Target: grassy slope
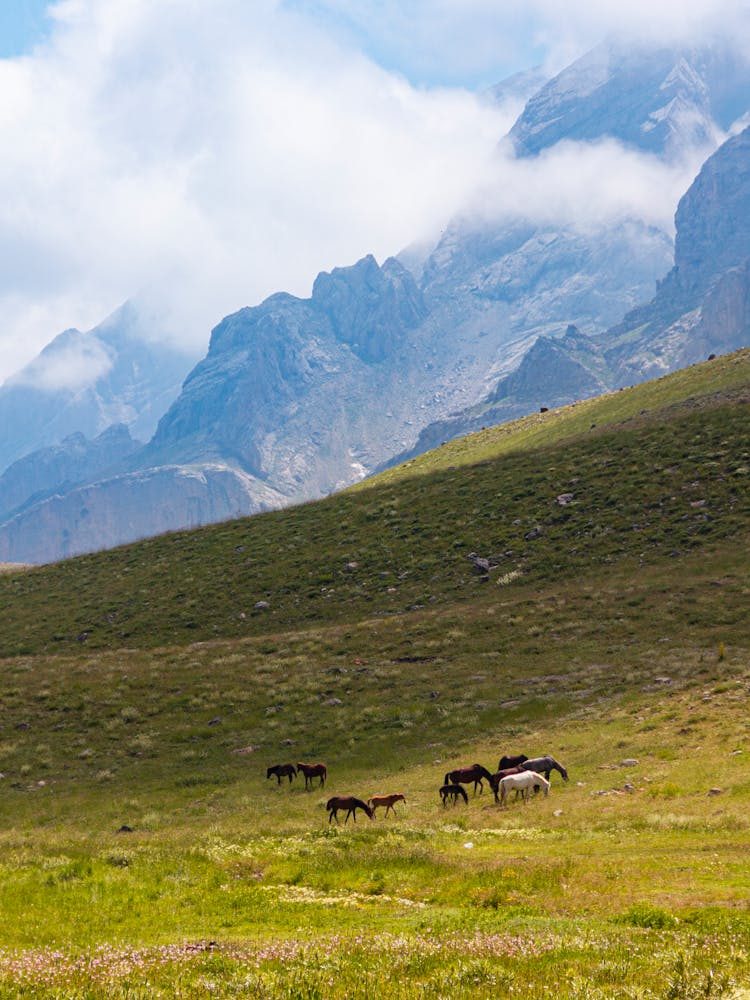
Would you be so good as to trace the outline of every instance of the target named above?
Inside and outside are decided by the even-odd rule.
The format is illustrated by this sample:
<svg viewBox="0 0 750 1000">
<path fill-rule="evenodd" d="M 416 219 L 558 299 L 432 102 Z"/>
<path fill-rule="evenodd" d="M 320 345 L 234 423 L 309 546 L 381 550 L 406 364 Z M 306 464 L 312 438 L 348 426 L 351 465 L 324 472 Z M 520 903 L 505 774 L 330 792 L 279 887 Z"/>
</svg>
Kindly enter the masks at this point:
<svg viewBox="0 0 750 1000">
<path fill-rule="evenodd" d="M 177 533 L 24 573 L 0 577 L 0 604 L 6 621 L 0 637 L 0 654 L 70 651 L 85 640 L 88 648 L 138 647 L 247 636 L 327 622 L 343 622 L 374 614 L 397 615 L 421 605 L 473 599 L 478 587 L 467 554 L 503 555 L 501 573 L 520 573 L 537 583 L 551 583 L 621 560 L 651 561 L 746 532 L 750 459 L 746 429 L 750 391 L 750 352 L 744 351 L 646 385 L 488 431 L 454 443 L 358 489 L 315 503 L 191 532 Z M 554 498 L 567 491 L 576 494 L 573 502 L 561 508 Z M 525 537 L 539 527 L 544 534 L 532 541 Z"/>
<path fill-rule="evenodd" d="M 645 386 L 498 429 L 449 445 L 376 483 L 318 504 L 163 539 L 0 579 L 4 610 L 0 677 L 0 826 L 3 944 L 32 950 L 28 976 L 39 996 L 127 996 L 123 978 L 146 995 L 230 995 L 252 979 L 258 996 L 336 996 L 324 977 L 336 968 L 342 996 L 414 995 L 418 982 L 425 996 L 608 996 L 721 996 L 722 975 L 747 984 L 750 642 L 747 633 L 747 410 L 750 358 L 745 352 Z M 500 811 L 486 794 L 455 810 L 443 810 L 435 792 L 447 768 L 479 759 L 492 768 L 501 752 L 553 752 L 570 767 L 571 783 L 554 782 L 550 798 Z M 323 806 L 328 793 L 370 794 L 395 790 L 408 794 L 398 817 L 329 831 Z M 330 765 L 329 786 L 310 793 L 265 781 L 265 767 L 279 759 L 321 759 Z M 194 953 L 187 964 L 151 951 L 145 969 L 110 952 L 115 941 L 131 946 L 210 938 L 222 943 L 219 955 Z M 328 973 L 300 957 L 257 964 L 256 941 L 300 938 L 329 942 Z M 46 968 L 39 947 L 74 950 L 106 943 L 106 970 Z M 23 970 L 0 948 L 0 996 L 13 996 Z M 504 556 L 486 582 L 471 572 L 469 551 Z M 408 939 L 388 971 L 368 949 L 390 956 L 394 932 Z M 715 934 L 724 944 L 710 981 L 707 955 Z M 553 501 L 561 491 L 576 494 L 564 508 Z M 517 942 L 543 941 L 538 955 Z M 250 951 L 229 955 L 230 940 Z"/>
</svg>

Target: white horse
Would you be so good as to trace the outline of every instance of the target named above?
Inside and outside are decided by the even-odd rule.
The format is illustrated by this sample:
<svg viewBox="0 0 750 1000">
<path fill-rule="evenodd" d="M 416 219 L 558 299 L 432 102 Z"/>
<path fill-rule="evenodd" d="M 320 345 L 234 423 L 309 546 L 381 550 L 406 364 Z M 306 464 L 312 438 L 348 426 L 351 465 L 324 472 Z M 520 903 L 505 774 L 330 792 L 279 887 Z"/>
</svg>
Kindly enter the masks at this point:
<svg viewBox="0 0 750 1000">
<path fill-rule="evenodd" d="M 506 801 L 509 792 L 514 791 L 521 794 L 524 804 L 528 801 L 531 789 L 543 789 L 545 796 L 549 794 L 550 782 L 541 774 L 531 771 L 527 771 L 516 774 L 512 774 L 502 778 L 499 784 L 500 796 L 500 804 L 503 805 Z"/>
</svg>

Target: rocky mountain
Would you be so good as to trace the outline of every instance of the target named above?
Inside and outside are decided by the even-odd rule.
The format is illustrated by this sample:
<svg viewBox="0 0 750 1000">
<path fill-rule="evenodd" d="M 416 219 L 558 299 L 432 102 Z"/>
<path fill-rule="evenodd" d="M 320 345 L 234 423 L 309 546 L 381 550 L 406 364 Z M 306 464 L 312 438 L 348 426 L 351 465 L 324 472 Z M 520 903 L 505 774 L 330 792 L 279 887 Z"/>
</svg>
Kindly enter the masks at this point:
<svg viewBox="0 0 750 1000">
<path fill-rule="evenodd" d="M 628 312 L 623 320 L 595 336 L 585 338 L 573 327 L 553 341 L 541 337 L 523 358 L 517 371 L 499 381 L 480 403 L 424 428 L 414 446 L 394 457 L 388 464 L 395 464 L 449 439 L 526 413 L 543 404 L 550 407 L 662 375 L 717 354 L 726 353 L 750 344 L 750 196 L 750 126 L 724 143 L 706 162 L 676 209 L 675 264 L 660 282 L 652 300 Z"/>
<path fill-rule="evenodd" d="M 89 551 L 111 547 L 114 539 L 119 544 L 172 530 L 176 527 L 189 528 L 284 506 L 287 501 L 284 497 L 241 471 L 224 465 L 208 463 L 200 466 L 164 466 L 118 476 L 78 487 L 26 508 L 0 526 L 0 562 L 43 563 Z"/>
<path fill-rule="evenodd" d="M 142 443 L 134 440 L 125 425 L 117 424 L 110 427 L 95 439 L 89 440 L 79 432 L 70 435 L 59 444 L 38 450 L 12 463 L 0 477 L 0 519 L 5 520 L 24 507 L 38 503 L 57 493 L 66 493 L 80 484 L 104 478 L 142 447 Z"/>
<path fill-rule="evenodd" d="M 478 426 L 599 392 L 617 382 L 649 377 L 652 364 L 672 363 L 687 342 L 704 354 L 719 328 L 728 333 L 745 301 L 741 229 L 726 215 L 744 204 L 743 185 L 714 163 L 679 204 L 676 258 L 670 234 L 631 218 L 619 223 L 540 222 L 524 215 L 523 204 L 501 214 L 473 208 L 451 221 L 434 247 L 379 264 L 371 257 L 318 276 L 309 299 L 281 293 L 225 318 L 213 331 L 207 356 L 192 371 L 146 447 L 123 458 L 119 473 L 27 507 L 0 528 L 0 560 L 40 561 L 127 541 L 140 536 L 320 496 L 354 482 L 381 466 Z M 730 121 L 750 107 L 749 73 L 737 58 L 722 77 L 714 52 L 634 51 L 610 44 L 583 58 L 535 93 L 506 141 L 516 146 L 520 165 L 557 142 L 586 142 L 612 137 L 662 161 L 713 142 Z M 703 272 L 711 255 L 723 266 L 711 279 Z M 657 306 L 638 307 L 652 298 L 658 279 Z M 740 160 L 745 147 L 727 145 Z M 679 303 L 698 311 L 692 319 Z"/>
<path fill-rule="evenodd" d="M 88 438 L 96 437 L 113 424 L 125 424 L 136 438 L 149 440 L 159 419 L 179 392 L 182 381 L 196 359 L 192 353 L 178 350 L 158 341 L 158 334 L 132 303 L 127 303 L 95 328 L 84 333 L 72 328 L 60 334 L 30 363 L 0 386 L 0 471 L 24 455 L 58 444 L 71 434 L 79 433 Z"/>
<path fill-rule="evenodd" d="M 681 199 L 676 212 L 675 264 L 647 305 L 633 311 L 604 336 L 602 343 L 615 380 L 628 381 L 656 376 L 703 359 L 710 353 L 725 353 L 750 343 L 747 300 L 750 288 L 747 283 L 750 262 L 750 126 L 726 142 L 707 160 L 691 187 Z"/>
<path fill-rule="evenodd" d="M 635 148 L 654 153 L 676 155 L 693 146 L 715 147 L 720 135 L 749 110 L 746 55 L 729 44 L 717 43 L 698 48 L 638 47 L 613 39 L 595 48 L 540 88 L 528 103 L 508 136 L 519 155 L 535 155 L 561 141 L 595 141 L 607 135 Z"/>
</svg>

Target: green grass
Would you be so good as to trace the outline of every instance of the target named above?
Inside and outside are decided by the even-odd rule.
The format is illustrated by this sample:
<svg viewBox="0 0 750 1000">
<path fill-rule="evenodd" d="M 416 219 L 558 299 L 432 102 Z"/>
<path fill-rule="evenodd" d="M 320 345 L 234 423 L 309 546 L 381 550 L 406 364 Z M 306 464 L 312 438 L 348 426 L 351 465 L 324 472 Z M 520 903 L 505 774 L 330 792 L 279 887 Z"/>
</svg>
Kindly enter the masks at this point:
<svg viewBox="0 0 750 1000">
<path fill-rule="evenodd" d="M 385 479 L 326 501 L 0 578 L 4 614 L 0 674 L 0 997 L 330 997 L 733 998 L 750 996 L 750 819 L 750 648 L 748 624 L 747 352 L 654 384 L 522 423 L 538 440 L 488 430 L 475 444 L 498 449 L 491 459 L 460 441 Z M 488 793 L 444 809 L 436 792 L 448 769 L 478 760 L 493 770 L 501 753 L 552 753 L 569 767 L 569 784 L 554 774 L 551 795 L 501 809 Z M 368 795 L 393 791 L 407 795 L 394 817 L 330 826 L 324 806 L 329 793 Z M 311 791 L 265 779 L 268 764 L 307 759 L 328 763 L 329 784 Z M 485 577 L 472 573 L 470 551 L 503 558 Z M 563 491 L 576 494 L 564 507 L 554 501 Z M 580 424 L 582 406 L 600 409 Z"/>
</svg>

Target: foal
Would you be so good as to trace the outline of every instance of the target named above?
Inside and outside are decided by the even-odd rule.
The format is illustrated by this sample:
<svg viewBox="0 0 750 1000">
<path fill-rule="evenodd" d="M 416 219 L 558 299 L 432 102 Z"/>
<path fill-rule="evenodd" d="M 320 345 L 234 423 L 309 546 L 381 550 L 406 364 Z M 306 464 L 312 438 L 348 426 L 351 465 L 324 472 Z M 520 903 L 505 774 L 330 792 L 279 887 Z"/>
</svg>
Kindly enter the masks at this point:
<svg viewBox="0 0 750 1000">
<path fill-rule="evenodd" d="M 377 795 L 368 799 L 368 803 L 372 808 L 374 814 L 377 808 L 384 805 L 386 808 L 385 816 L 387 817 L 389 811 L 393 811 L 395 816 L 395 811 L 394 807 L 395 803 L 401 801 L 406 802 L 405 796 L 399 792 L 387 795 Z"/>
</svg>

